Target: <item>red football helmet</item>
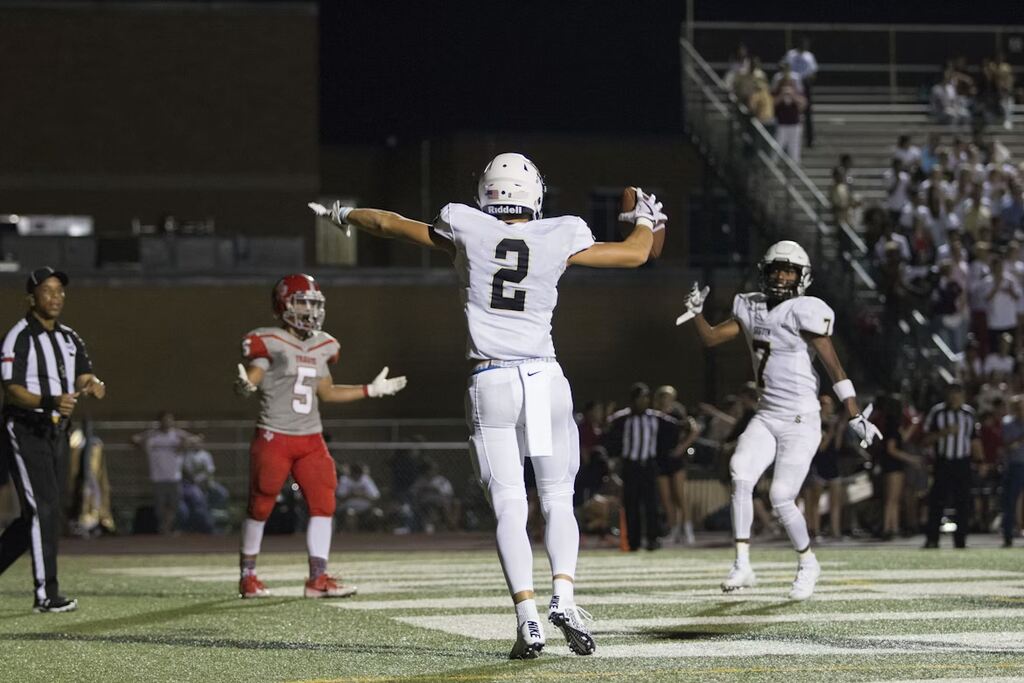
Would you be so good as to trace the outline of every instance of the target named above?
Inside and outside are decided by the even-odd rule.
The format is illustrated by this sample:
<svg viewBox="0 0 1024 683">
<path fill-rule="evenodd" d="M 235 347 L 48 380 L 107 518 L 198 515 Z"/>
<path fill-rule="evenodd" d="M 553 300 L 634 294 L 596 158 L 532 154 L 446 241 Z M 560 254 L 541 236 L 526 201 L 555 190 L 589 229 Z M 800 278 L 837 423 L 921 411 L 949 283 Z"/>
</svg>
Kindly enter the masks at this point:
<svg viewBox="0 0 1024 683">
<path fill-rule="evenodd" d="M 305 274 L 289 274 L 280 279 L 272 290 L 272 303 L 275 314 L 291 327 L 304 332 L 315 332 L 321 329 L 326 315 L 325 298 L 318 284 L 313 277 Z"/>
</svg>

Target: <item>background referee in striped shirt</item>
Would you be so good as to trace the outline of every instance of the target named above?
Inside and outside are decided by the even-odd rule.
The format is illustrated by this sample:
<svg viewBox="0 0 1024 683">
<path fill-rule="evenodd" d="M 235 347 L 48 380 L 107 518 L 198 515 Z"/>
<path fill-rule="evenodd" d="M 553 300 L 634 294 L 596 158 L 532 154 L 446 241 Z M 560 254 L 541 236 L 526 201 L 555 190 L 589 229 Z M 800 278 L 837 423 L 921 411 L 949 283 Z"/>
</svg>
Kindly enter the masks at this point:
<svg viewBox="0 0 1024 683">
<path fill-rule="evenodd" d="M 971 406 L 965 404 L 964 388 L 958 384 L 951 384 L 947 389 L 946 401 L 933 406 L 927 415 L 924 425 L 924 444 L 934 446 L 934 464 L 933 483 L 929 498 L 929 513 L 925 548 L 937 548 L 942 515 L 947 502 L 951 500 L 956 509 L 954 543 L 957 548 L 965 548 L 972 504 L 971 493 L 972 474 L 971 467 L 972 459 L 981 461 L 982 453 L 975 412 Z"/>
<path fill-rule="evenodd" d="M 66 612 L 75 610 L 78 602 L 60 595 L 57 578 L 57 549 L 61 526 L 60 495 L 66 476 L 69 419 L 79 398 L 84 396 L 105 397 L 105 386 L 93 373 L 83 342 L 73 330 L 58 321 L 65 302 L 66 274 L 45 266 L 32 272 L 26 284 L 30 309 L 27 314 L 12 327 L 3 340 L 0 361 L 4 391 L 3 434 L 0 438 L 0 467 L 6 467 L 18 491 L 22 514 L 0 536 L 0 574 L 22 555 L 29 550 L 34 584 L 34 609 L 38 612 Z"/>
<path fill-rule="evenodd" d="M 622 458 L 623 506 L 626 518 L 628 540 L 631 552 L 639 549 L 642 537 L 646 535 L 648 551 L 659 548 L 659 496 L 657 488 L 658 465 L 656 457 L 676 447 L 678 439 L 678 420 L 650 408 L 650 389 L 645 383 L 635 383 L 630 392 L 630 407 L 613 414 L 606 437 L 606 447 L 610 456 Z"/>
</svg>

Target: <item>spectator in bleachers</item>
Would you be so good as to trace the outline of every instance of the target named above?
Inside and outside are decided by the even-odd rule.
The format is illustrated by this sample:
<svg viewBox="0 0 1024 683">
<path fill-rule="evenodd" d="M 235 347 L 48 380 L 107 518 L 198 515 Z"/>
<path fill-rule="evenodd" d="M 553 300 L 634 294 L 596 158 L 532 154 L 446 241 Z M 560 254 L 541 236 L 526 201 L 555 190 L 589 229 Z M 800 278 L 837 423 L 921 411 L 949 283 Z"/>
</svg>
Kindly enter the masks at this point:
<svg viewBox="0 0 1024 683">
<path fill-rule="evenodd" d="M 886 198 L 883 202 L 883 207 L 888 213 L 891 224 L 896 224 L 899 219 L 904 206 L 910 202 L 910 191 L 911 181 L 910 174 L 903 169 L 902 161 L 895 158 L 891 160 L 890 168 L 883 173 L 883 180 L 886 191 Z"/>
<path fill-rule="evenodd" d="M 982 368 L 982 373 L 986 382 L 993 383 L 1002 383 L 1010 381 L 1014 376 L 1016 360 L 1013 354 L 1013 337 L 1005 333 L 1000 336 L 996 347 L 985 357 Z"/>
<path fill-rule="evenodd" d="M 1002 466 L 1002 525 L 1003 547 L 1011 547 L 1013 542 L 1018 501 L 1024 488 L 1024 396 L 1016 395 L 1011 402 L 1011 413 L 1004 418 L 1002 426 L 1003 457 Z"/>
<path fill-rule="evenodd" d="M 856 184 L 853 174 L 854 162 L 852 156 L 848 153 L 844 153 L 840 155 L 837 168 L 842 172 L 846 183 L 852 190 Z"/>
<path fill-rule="evenodd" d="M 971 332 L 977 341 L 978 351 L 982 359 L 987 354 L 989 347 L 988 339 L 987 306 L 984 284 L 991 273 L 990 243 L 986 241 L 979 241 L 974 244 L 974 260 L 970 262 L 968 272 L 968 304 L 971 314 Z"/>
<path fill-rule="evenodd" d="M 1004 56 L 1000 53 L 990 62 L 986 72 L 989 76 L 992 86 L 992 100 L 990 106 L 992 115 L 1007 130 L 1012 130 L 1012 118 L 1014 103 L 1014 76 L 1012 67 L 1007 63 Z"/>
<path fill-rule="evenodd" d="M 835 410 L 835 402 L 829 394 L 822 394 L 820 398 L 822 435 L 818 450 L 813 459 L 803 491 L 803 495 L 808 531 L 813 540 L 821 537 L 819 501 L 823 491 L 827 488 L 829 496 L 829 518 L 830 534 L 833 539 L 840 539 L 842 534 L 843 485 L 839 470 L 839 459 L 847 427 L 845 421 L 840 419 Z"/>
<path fill-rule="evenodd" d="M 806 104 L 793 79 L 784 79 L 781 84 L 775 91 L 774 104 L 776 124 L 775 138 L 782 150 L 799 166 L 801 158 L 802 132 L 802 115 Z"/>
<path fill-rule="evenodd" d="M 969 196 L 961 202 L 957 210 L 963 228 L 968 236 L 971 244 L 976 243 L 979 239 L 979 231 L 983 228 L 991 228 L 991 213 L 988 200 L 983 195 L 983 187 L 979 184 L 974 184 L 970 190 Z"/>
<path fill-rule="evenodd" d="M 356 463 L 342 469 L 336 490 L 337 506 L 337 513 L 346 531 L 354 532 L 360 528 L 374 525 L 383 517 L 383 513 L 377 506 L 380 496 L 380 492 L 370 473 L 368 465 Z"/>
<path fill-rule="evenodd" d="M 746 104 L 751 114 L 765 127 L 769 134 L 773 134 L 776 125 L 774 99 L 763 71 L 754 73 L 752 91 L 746 100 Z"/>
<path fill-rule="evenodd" d="M 854 218 L 854 211 L 859 205 L 859 200 L 853 193 L 847 181 L 847 177 L 842 168 L 837 167 L 832 170 L 832 186 L 830 192 L 830 199 L 834 218 L 837 223 L 844 223 L 850 225 L 855 225 L 860 222 Z"/>
<path fill-rule="evenodd" d="M 983 357 L 980 353 L 978 341 L 972 337 L 968 342 L 963 355 L 957 366 L 957 381 L 964 386 L 969 395 L 973 396 L 984 381 L 983 364 Z"/>
<path fill-rule="evenodd" d="M 952 260 L 947 258 L 939 263 L 938 280 L 932 292 L 932 314 L 937 324 L 938 333 L 953 353 L 961 353 L 966 342 L 968 319 L 966 296 L 963 280 L 955 274 L 959 270 Z"/>
<path fill-rule="evenodd" d="M 921 149 L 920 160 L 920 171 L 925 176 L 931 173 L 932 168 L 939 163 L 939 157 L 942 150 L 941 145 L 941 135 L 933 132 L 929 134 L 928 143 Z"/>
<path fill-rule="evenodd" d="M 181 492 L 182 470 L 185 453 L 201 441 L 201 437 L 190 433 L 176 426 L 174 415 L 167 411 L 160 413 L 157 427 L 134 435 L 131 441 L 147 455 L 154 497 L 154 509 L 159 533 L 167 535 L 174 531 L 181 501 Z"/>
<path fill-rule="evenodd" d="M 878 457 L 883 479 L 885 491 L 881 539 L 885 541 L 891 540 L 900 530 L 901 510 L 904 499 L 904 490 L 907 468 L 920 466 L 922 461 L 920 457 L 908 451 L 905 446 L 914 430 L 914 425 L 903 425 L 904 407 L 902 398 L 896 393 L 885 398 L 880 407 L 884 414 L 885 438 L 881 448 L 875 450 Z"/>
<path fill-rule="evenodd" d="M 895 244 L 895 249 L 899 260 L 905 263 L 909 263 L 914 259 L 909 240 L 903 235 L 895 230 L 892 224 L 887 219 L 883 219 L 882 232 L 875 244 L 875 258 L 879 263 L 884 264 L 887 259 L 887 252 L 890 248 L 890 244 Z"/>
<path fill-rule="evenodd" d="M 810 50 L 810 38 L 804 35 L 800 40 L 800 47 L 790 49 L 783 57 L 782 62 L 790 67 L 791 72 L 799 77 L 799 81 L 805 101 L 804 118 L 804 124 L 805 142 L 808 148 L 813 148 L 814 140 L 812 90 L 818 70 L 818 66 L 815 56 Z"/>
<path fill-rule="evenodd" d="M 1010 182 L 1008 194 L 1002 198 L 1000 210 L 1000 217 L 1003 225 L 1003 229 L 1008 236 L 1012 236 L 1015 232 L 1024 228 L 1024 185 L 1014 180 Z"/>
<path fill-rule="evenodd" d="M 969 120 L 969 115 L 964 98 L 958 93 L 959 74 L 950 67 L 945 70 L 942 80 L 933 86 L 930 98 L 931 116 L 937 123 L 957 125 L 966 124 Z"/>
<path fill-rule="evenodd" d="M 988 332 L 988 349 L 998 348 L 1000 335 L 1007 334 L 1015 340 L 1017 328 L 1017 314 L 1022 294 L 1020 286 L 1012 275 L 1006 271 L 1004 260 L 997 256 L 991 260 L 991 272 L 979 285 L 986 307 L 986 316 Z"/>
<path fill-rule="evenodd" d="M 903 169 L 913 174 L 914 170 L 920 165 L 921 159 L 921 152 L 920 148 L 912 144 L 910 135 L 906 134 L 900 134 L 895 145 L 892 152 L 892 158 L 900 161 Z"/>
<path fill-rule="evenodd" d="M 723 78 L 724 85 L 729 89 L 735 92 L 735 84 L 737 79 L 750 73 L 751 63 L 746 46 L 741 42 L 737 47 L 735 51 L 731 56 L 727 70 Z"/>
<path fill-rule="evenodd" d="M 442 524 L 449 529 L 457 528 L 458 509 L 451 482 L 441 474 L 437 463 L 431 459 L 426 459 L 424 470 L 411 489 L 413 504 L 418 513 L 418 517 L 423 521 L 423 528 L 426 533 L 432 534 L 438 525 Z"/>
<path fill-rule="evenodd" d="M 228 490 L 214 479 L 216 468 L 212 455 L 207 449 L 192 446 L 187 452 L 183 460 L 182 473 L 182 498 L 184 505 L 184 530 L 201 533 L 212 533 L 218 530 L 217 520 L 226 521 Z"/>
<path fill-rule="evenodd" d="M 979 437 L 981 444 L 981 458 L 977 465 L 976 476 L 973 486 L 976 492 L 974 517 L 976 529 L 986 533 L 1000 505 L 995 495 L 1000 484 L 1000 462 L 1004 448 L 1003 437 L 1003 423 L 1007 413 L 1007 404 L 1004 396 L 1000 395 L 993 400 L 990 407 L 979 414 Z"/>
</svg>

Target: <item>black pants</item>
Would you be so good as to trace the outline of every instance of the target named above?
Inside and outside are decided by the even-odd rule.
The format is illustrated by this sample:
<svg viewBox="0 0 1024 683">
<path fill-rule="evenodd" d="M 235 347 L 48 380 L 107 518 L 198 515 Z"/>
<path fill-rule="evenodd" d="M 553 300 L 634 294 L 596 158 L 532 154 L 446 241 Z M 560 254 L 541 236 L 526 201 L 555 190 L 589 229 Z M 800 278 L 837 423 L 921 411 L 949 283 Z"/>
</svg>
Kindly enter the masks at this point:
<svg viewBox="0 0 1024 683">
<path fill-rule="evenodd" d="M 958 527 L 954 535 L 954 542 L 957 547 L 964 547 L 966 540 L 972 503 L 970 490 L 971 484 L 971 466 L 970 459 L 946 460 L 939 458 L 935 464 L 934 481 L 929 497 L 929 513 L 927 531 L 927 539 L 929 543 L 937 543 L 939 538 L 939 529 L 944 508 L 950 500 L 956 509 L 955 521 Z"/>
<path fill-rule="evenodd" d="M 5 461 L 19 496 L 22 513 L 0 536 L 0 573 L 2 573 L 24 553 L 29 550 L 31 560 L 35 599 L 39 601 L 59 595 L 57 576 L 57 554 L 61 525 L 60 494 L 67 460 L 68 442 L 67 431 L 46 422 L 32 423 L 5 417 L 0 442 L 0 458 Z"/>
<path fill-rule="evenodd" d="M 658 469 L 655 461 L 653 459 L 643 462 L 623 460 L 623 504 L 626 517 L 628 541 L 631 549 L 639 549 L 645 529 L 648 546 L 654 546 L 658 543 L 659 529 L 659 514 L 657 484 Z"/>
</svg>

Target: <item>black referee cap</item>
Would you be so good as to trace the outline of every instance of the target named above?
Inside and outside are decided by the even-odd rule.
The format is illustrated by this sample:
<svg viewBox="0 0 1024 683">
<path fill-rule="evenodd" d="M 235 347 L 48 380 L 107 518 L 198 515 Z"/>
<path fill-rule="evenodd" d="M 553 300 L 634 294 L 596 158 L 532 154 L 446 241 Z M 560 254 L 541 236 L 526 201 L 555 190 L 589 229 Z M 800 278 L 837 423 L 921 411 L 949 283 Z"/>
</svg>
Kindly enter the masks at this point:
<svg viewBox="0 0 1024 683">
<path fill-rule="evenodd" d="M 56 277 L 65 287 L 68 283 L 69 279 L 66 273 L 56 270 L 49 266 L 44 266 L 31 272 L 27 280 L 26 287 L 27 293 L 31 294 L 37 286 L 50 277 Z"/>
</svg>

